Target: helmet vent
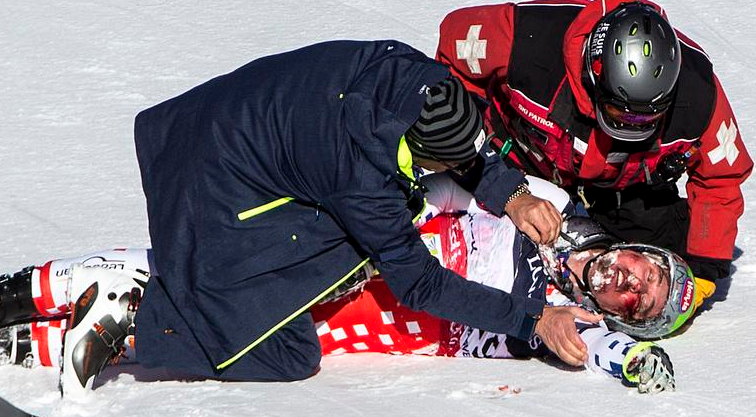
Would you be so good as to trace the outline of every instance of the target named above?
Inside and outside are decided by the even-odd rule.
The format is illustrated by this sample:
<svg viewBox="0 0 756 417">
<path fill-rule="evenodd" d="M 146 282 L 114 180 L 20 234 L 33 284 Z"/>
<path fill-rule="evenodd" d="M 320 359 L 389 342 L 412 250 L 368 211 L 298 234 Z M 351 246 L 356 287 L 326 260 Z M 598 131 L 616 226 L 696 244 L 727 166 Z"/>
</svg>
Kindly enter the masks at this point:
<svg viewBox="0 0 756 417">
<path fill-rule="evenodd" d="M 622 44 L 619 40 L 615 40 L 614 50 L 616 55 L 620 55 L 622 52 Z"/>
<path fill-rule="evenodd" d="M 630 28 L 629 32 L 629 36 L 634 36 L 637 34 L 639 25 L 637 23 L 633 23 Z"/>
<path fill-rule="evenodd" d="M 631 76 L 634 77 L 637 75 L 637 68 L 634 62 L 632 62 L 632 61 L 628 63 L 628 68 Z"/>
<path fill-rule="evenodd" d="M 659 65 L 655 70 L 653 74 L 654 78 L 659 78 L 663 70 L 663 66 L 661 65 Z"/>
<path fill-rule="evenodd" d="M 647 57 L 651 56 L 651 52 L 652 48 L 651 42 L 649 40 L 645 40 L 643 46 L 643 54 L 646 58 Z"/>
<path fill-rule="evenodd" d="M 674 61 L 676 57 L 676 50 L 674 46 L 673 45 L 670 49 L 670 60 L 674 62 Z"/>
<path fill-rule="evenodd" d="M 664 92 L 662 91 L 661 91 L 650 101 L 653 103 L 654 103 L 659 100 L 664 96 Z"/>
<path fill-rule="evenodd" d="M 628 97 L 628 95 L 626 91 L 623 87 L 619 86 L 621 87 L 617 87 L 617 89 L 623 96 L 626 100 Z"/>
<path fill-rule="evenodd" d="M 661 38 L 666 39 L 666 33 L 662 26 L 659 24 L 657 24 L 657 29 Z"/>
<path fill-rule="evenodd" d="M 643 18 L 643 25 L 644 33 L 648 35 L 650 34 L 651 29 L 651 25 L 650 18 L 648 15 L 644 15 Z"/>
</svg>

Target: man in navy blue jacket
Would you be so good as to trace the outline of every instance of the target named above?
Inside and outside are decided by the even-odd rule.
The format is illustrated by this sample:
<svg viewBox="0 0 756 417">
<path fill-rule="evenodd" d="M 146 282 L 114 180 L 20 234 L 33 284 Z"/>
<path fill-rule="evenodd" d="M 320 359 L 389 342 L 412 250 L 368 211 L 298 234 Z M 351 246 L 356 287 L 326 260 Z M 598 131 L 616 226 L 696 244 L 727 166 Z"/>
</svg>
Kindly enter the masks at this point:
<svg viewBox="0 0 756 417">
<path fill-rule="evenodd" d="M 580 310 L 544 309 L 544 301 L 510 294 L 465 280 L 439 265 L 421 241 L 412 220 L 422 207 L 422 186 L 415 181 L 412 164 L 439 171 L 448 168 L 491 214 L 509 214 L 515 224 L 537 242 L 550 243 L 558 236 L 561 218 L 551 204 L 530 195 L 522 173 L 507 168 L 485 144 L 481 118 L 471 98 L 446 68 L 408 46 L 395 41 L 360 42 L 340 41 L 323 43 L 254 61 L 140 113 L 135 122 L 135 138 L 158 276 L 151 277 L 136 315 L 137 355 L 143 365 L 175 368 L 201 375 L 244 380 L 297 380 L 317 372 L 321 349 L 308 309 L 371 260 L 402 304 L 451 320 L 528 340 L 535 330 L 568 363 L 585 361 L 585 348 L 575 331 L 573 320 Z M 87 314 L 89 297 L 75 307 Z"/>
</svg>

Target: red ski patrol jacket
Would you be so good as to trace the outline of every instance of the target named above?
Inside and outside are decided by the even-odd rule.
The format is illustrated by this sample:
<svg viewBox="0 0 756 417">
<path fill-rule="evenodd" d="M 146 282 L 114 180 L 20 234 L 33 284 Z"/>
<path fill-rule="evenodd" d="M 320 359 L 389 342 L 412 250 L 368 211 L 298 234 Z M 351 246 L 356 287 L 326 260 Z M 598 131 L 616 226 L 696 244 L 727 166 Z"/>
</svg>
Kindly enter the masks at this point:
<svg viewBox="0 0 756 417">
<path fill-rule="evenodd" d="M 719 260 L 731 260 L 737 231 L 737 219 L 742 215 L 744 206 L 740 186 L 750 173 L 753 164 L 742 141 L 737 123 L 721 85 L 713 71 L 708 57 L 701 48 L 678 31 L 682 54 L 682 64 L 674 106 L 668 113 L 654 145 L 644 152 L 619 152 L 611 149 L 613 140 L 598 127 L 591 98 L 582 83 L 584 45 L 590 32 L 605 13 L 619 5 L 621 0 L 536 1 L 464 8 L 450 13 L 441 24 L 437 59 L 451 67 L 453 73 L 462 79 L 469 90 L 487 98 L 491 103 L 485 119 L 497 136 L 512 136 L 528 161 L 522 161 L 510 151 L 513 162 L 528 171 L 563 186 L 592 186 L 620 190 L 637 183 L 653 183 L 657 165 L 668 155 L 689 153 L 687 190 L 690 219 L 687 247 L 688 255 Z"/>
</svg>

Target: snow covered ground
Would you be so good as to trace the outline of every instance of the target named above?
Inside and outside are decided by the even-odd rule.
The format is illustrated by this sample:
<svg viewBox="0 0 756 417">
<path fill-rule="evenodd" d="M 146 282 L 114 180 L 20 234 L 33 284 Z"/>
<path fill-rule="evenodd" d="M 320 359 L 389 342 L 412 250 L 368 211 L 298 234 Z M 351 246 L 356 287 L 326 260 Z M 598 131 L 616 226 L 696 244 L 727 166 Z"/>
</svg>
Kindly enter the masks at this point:
<svg viewBox="0 0 756 417">
<path fill-rule="evenodd" d="M 57 257 L 72 256 L 110 247 L 149 245 L 145 212 L 132 138 L 132 119 L 138 111 L 258 57 L 327 39 L 399 39 L 433 55 L 440 20 L 449 11 L 478 1 L 424 0 L 413 2 L 394 0 L 366 0 L 181 2 L 176 0 L 115 2 L 80 0 L 53 2 L 0 1 L 0 271 L 8 272 Z M 43 416 L 244 416 L 512 415 L 521 416 L 583 415 L 752 416 L 756 410 L 756 335 L 752 318 L 756 287 L 756 238 L 751 234 L 756 218 L 751 204 L 740 222 L 736 269 L 730 281 L 720 287 L 715 302 L 684 335 L 661 343 L 674 361 L 678 392 L 652 397 L 641 396 L 606 377 L 585 371 L 567 370 L 539 360 L 469 360 L 366 354 L 324 358 L 320 375 L 303 382 L 279 384 L 165 381 L 167 375 L 130 365 L 108 369 L 86 403 L 59 399 L 56 370 L 0 367 L 0 396 Z M 756 156 L 756 60 L 750 0 L 710 0 L 706 2 L 663 1 L 673 23 L 706 48 L 729 95 L 751 154 Z M 756 198 L 756 184 L 751 180 L 743 187 L 747 201 Z M 521 387 L 520 394 L 501 395 L 498 386 Z"/>
</svg>

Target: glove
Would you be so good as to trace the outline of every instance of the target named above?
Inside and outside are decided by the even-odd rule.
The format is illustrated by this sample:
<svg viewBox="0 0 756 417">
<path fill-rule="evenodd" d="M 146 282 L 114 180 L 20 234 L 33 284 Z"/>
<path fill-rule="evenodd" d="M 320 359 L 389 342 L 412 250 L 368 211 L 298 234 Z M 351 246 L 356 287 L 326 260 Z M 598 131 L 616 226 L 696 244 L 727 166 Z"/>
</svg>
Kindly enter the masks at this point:
<svg viewBox="0 0 756 417">
<path fill-rule="evenodd" d="M 694 277 L 696 291 L 694 308 L 697 309 L 703 302 L 707 298 L 711 296 L 715 292 L 716 288 L 716 284 L 712 281 L 702 278 Z"/>
<path fill-rule="evenodd" d="M 631 348 L 626 356 L 623 365 L 623 373 L 624 377 L 629 384 L 637 386 L 638 392 L 645 393 L 655 394 L 665 390 L 675 390 L 675 383 L 673 367 L 669 357 L 662 348 L 655 344 L 650 342 L 641 342 Z"/>
</svg>

